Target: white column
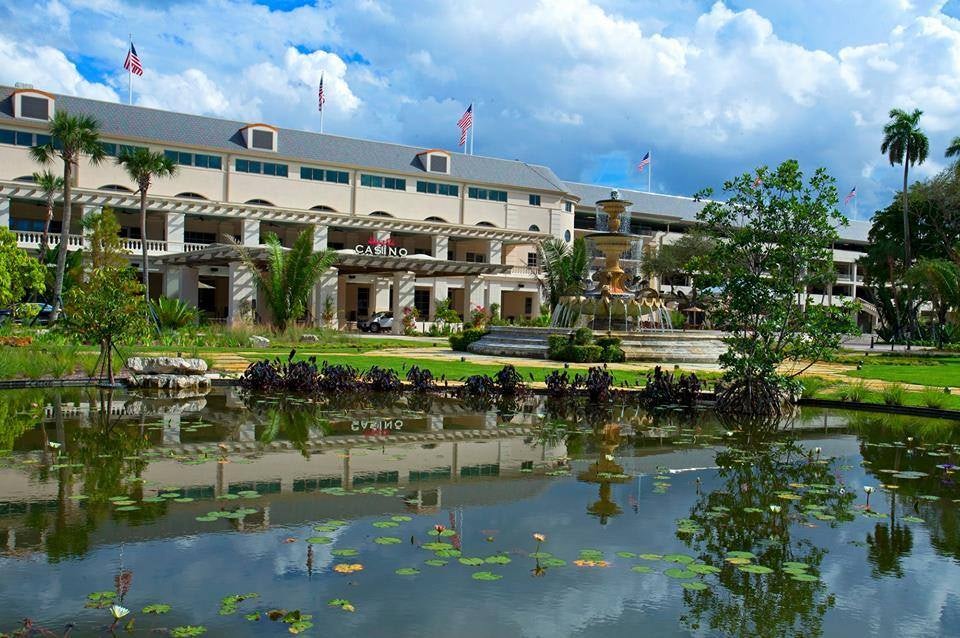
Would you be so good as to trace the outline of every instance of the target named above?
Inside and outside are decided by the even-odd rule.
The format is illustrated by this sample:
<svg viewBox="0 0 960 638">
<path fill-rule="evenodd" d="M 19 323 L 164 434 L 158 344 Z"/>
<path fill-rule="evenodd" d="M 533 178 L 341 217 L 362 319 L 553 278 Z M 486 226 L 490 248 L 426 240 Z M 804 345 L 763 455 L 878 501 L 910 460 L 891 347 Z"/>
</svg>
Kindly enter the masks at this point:
<svg viewBox="0 0 960 638">
<path fill-rule="evenodd" d="M 197 268 L 179 267 L 179 297 L 182 301 L 196 307 L 198 304 L 199 278 L 199 273 Z"/>
<path fill-rule="evenodd" d="M 436 306 L 438 302 L 448 299 L 448 284 L 447 280 L 440 278 L 435 278 L 433 281 L 433 288 L 430 300 L 429 315 L 429 320 L 434 321 L 436 320 Z"/>
<path fill-rule="evenodd" d="M 328 268 L 321 276 L 316 287 L 314 296 L 315 300 L 315 305 L 313 314 L 314 318 L 315 326 L 339 328 L 338 296 L 339 280 L 339 270 L 336 268 Z M 333 316 L 328 325 L 323 319 L 326 308 L 328 299 L 329 299 Z"/>
<path fill-rule="evenodd" d="M 432 235 L 432 254 L 434 258 L 439 259 L 446 260 L 447 258 L 449 247 L 449 237 L 444 235 Z"/>
<path fill-rule="evenodd" d="M 490 280 L 485 287 L 484 300 L 484 305 L 489 313 L 493 304 L 497 304 L 501 306 L 501 313 L 502 311 L 502 291 L 501 284 Z"/>
<path fill-rule="evenodd" d="M 166 250 L 169 252 L 179 253 L 184 251 L 185 214 L 176 212 L 168 212 L 165 216 L 165 236 L 167 245 Z"/>
<path fill-rule="evenodd" d="M 102 211 L 102 207 L 95 205 L 85 205 L 81 207 L 81 221 L 91 215 L 98 214 Z M 83 235 L 83 251 L 90 251 L 91 245 L 87 233 L 81 231 Z"/>
<path fill-rule="evenodd" d="M 398 271 L 394 274 L 393 291 L 394 320 L 392 333 L 397 334 L 403 334 L 403 309 L 406 307 L 414 308 L 415 286 L 416 278 L 415 273 L 411 272 Z"/>
<path fill-rule="evenodd" d="M 10 225 L 10 213 L 11 203 L 9 197 L 0 197 L 0 228 L 5 228 L 9 229 Z"/>
<path fill-rule="evenodd" d="M 260 245 L 260 220 L 254 219 L 240 219 L 241 229 L 240 235 L 241 239 L 241 244 L 245 246 L 256 246 Z"/>
<path fill-rule="evenodd" d="M 533 299 L 532 306 L 532 318 L 540 317 L 541 309 L 541 295 L 539 291 L 534 291 L 532 298 Z"/>
<path fill-rule="evenodd" d="M 181 294 L 181 266 L 176 266 L 166 265 L 163 269 L 163 278 L 164 282 L 163 291 L 164 296 L 173 299 L 179 299 Z"/>
<path fill-rule="evenodd" d="M 502 264 L 502 241 L 498 240 L 490 240 L 488 250 L 488 262 L 492 264 Z"/>
<path fill-rule="evenodd" d="M 229 297 L 228 316 L 228 324 L 232 326 L 252 317 L 252 304 L 255 298 L 255 275 L 248 267 L 241 262 L 234 262 L 229 265 L 228 293 Z"/>
<path fill-rule="evenodd" d="M 324 225 L 315 225 L 313 231 L 313 251 L 318 252 L 326 250 L 328 246 L 329 230 L 328 226 Z"/>
<path fill-rule="evenodd" d="M 478 276 L 466 276 L 464 279 L 464 299 L 465 307 L 464 312 L 465 316 L 465 320 L 468 320 L 475 308 L 484 304 L 484 281 Z"/>
<path fill-rule="evenodd" d="M 385 311 L 389 310 L 391 301 L 390 290 L 391 280 L 386 278 L 375 278 L 371 287 L 370 306 L 370 316 L 376 312 Z M 395 307 L 395 312 L 398 310 Z"/>
</svg>

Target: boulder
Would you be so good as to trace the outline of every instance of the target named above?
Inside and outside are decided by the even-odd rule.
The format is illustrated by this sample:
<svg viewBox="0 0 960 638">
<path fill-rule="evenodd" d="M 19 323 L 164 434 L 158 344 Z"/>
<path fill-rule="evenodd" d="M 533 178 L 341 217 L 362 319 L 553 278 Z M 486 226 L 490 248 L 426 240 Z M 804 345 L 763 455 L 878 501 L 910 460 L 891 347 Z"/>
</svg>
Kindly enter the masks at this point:
<svg viewBox="0 0 960 638">
<path fill-rule="evenodd" d="M 158 374 L 148 374 L 144 375 L 132 375 L 129 382 L 132 387 L 160 389 L 180 390 L 190 388 L 202 388 L 210 386 L 210 380 L 206 376 L 194 375 Z"/>
<path fill-rule="evenodd" d="M 207 364 L 203 359 L 195 358 L 171 357 L 130 357 L 126 363 L 126 367 L 135 375 L 203 375 L 207 370 Z"/>
<path fill-rule="evenodd" d="M 313 334 L 305 334 L 301 336 L 300 341 L 303 342 L 318 343 L 320 340 L 320 336 Z"/>
<path fill-rule="evenodd" d="M 255 335 L 248 338 L 250 346 L 257 348 L 266 348 L 270 346 L 270 340 L 265 337 Z"/>
</svg>

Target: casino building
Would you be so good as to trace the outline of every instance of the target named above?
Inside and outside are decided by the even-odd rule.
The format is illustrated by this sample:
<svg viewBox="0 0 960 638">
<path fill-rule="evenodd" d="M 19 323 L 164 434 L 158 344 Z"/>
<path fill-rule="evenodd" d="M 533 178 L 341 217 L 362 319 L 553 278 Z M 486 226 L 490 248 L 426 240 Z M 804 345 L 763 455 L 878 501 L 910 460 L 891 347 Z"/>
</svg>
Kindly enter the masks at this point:
<svg viewBox="0 0 960 638">
<path fill-rule="evenodd" d="M 563 181 L 548 166 L 281 128 L 269 123 L 232 121 L 53 94 L 26 86 L 0 87 L 0 224 L 15 232 L 20 247 L 38 249 L 45 212 L 44 196 L 30 176 L 41 168 L 29 158 L 29 148 L 46 140 L 47 121 L 59 109 L 97 119 L 108 160 L 96 166 L 83 159 L 76 168 L 70 246 L 84 246 L 81 218 L 109 205 L 116 213 L 132 263 L 138 266 L 143 242 L 148 246 L 152 292 L 188 300 L 216 321 L 269 320 L 252 274 L 243 264 L 230 237 L 256 257 L 265 236 L 275 233 L 286 247 L 305 229 L 312 229 L 315 248 L 338 250 L 338 263 L 323 275 L 312 298 L 311 319 L 315 322 L 332 312 L 336 328 L 350 329 L 373 312 L 414 307 L 425 320 L 432 320 L 437 301 L 447 299 L 462 316 L 477 306 L 499 305 L 501 316 L 517 320 L 539 316 L 542 299 L 537 244 L 550 236 L 567 241 L 598 226 L 595 202 L 608 196 L 611 187 Z M 688 198 L 620 190 L 631 202 L 631 227 L 645 238 L 624 264 L 636 268 L 643 249 L 676 240 L 693 223 L 699 204 Z M 138 196 L 125 172 L 111 160 L 128 147 L 145 147 L 165 153 L 180 166 L 175 178 L 156 180 L 150 190 L 146 236 L 141 236 Z M 852 221 L 833 253 L 839 279 L 832 287 L 812 292 L 822 304 L 865 296 L 856 260 L 867 240 L 868 224 Z M 872 327 L 876 312 L 865 302 L 860 324 L 866 329 Z M 664 289 L 683 289 L 689 281 L 650 282 Z M 51 230 L 55 244 L 61 232 L 59 206 Z"/>
</svg>

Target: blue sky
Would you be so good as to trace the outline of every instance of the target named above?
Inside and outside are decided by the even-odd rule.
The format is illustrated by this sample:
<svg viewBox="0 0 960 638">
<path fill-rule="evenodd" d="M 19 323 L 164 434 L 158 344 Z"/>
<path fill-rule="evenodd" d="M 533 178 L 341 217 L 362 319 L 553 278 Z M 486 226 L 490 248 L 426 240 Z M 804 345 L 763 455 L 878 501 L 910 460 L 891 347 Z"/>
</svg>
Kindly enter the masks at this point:
<svg viewBox="0 0 960 638">
<path fill-rule="evenodd" d="M 856 184 L 859 196 L 849 215 L 864 218 L 889 201 L 900 178 L 879 153 L 880 131 L 891 107 L 921 108 L 933 148 L 929 161 L 914 172 L 920 178 L 946 167 L 942 152 L 953 135 L 960 135 L 960 24 L 958 3 L 929 0 L 806 0 L 799 2 L 656 0 L 418 0 L 297 1 L 203 0 L 158 3 L 141 0 L 50 0 L 25 11 L 23 3 L 0 0 L 0 83 L 29 82 L 41 88 L 109 100 L 126 100 L 126 76 L 121 66 L 131 32 L 147 72 L 135 81 L 134 102 L 147 106 L 317 130 L 316 83 L 323 72 L 327 86 L 326 132 L 456 150 L 456 121 L 468 103 L 476 102 L 476 153 L 546 164 L 567 179 L 645 189 L 647 177 L 632 168 L 647 149 L 653 152 L 653 190 L 684 196 L 757 166 L 796 157 L 807 170 L 823 165 L 836 177 L 842 194 Z"/>
</svg>

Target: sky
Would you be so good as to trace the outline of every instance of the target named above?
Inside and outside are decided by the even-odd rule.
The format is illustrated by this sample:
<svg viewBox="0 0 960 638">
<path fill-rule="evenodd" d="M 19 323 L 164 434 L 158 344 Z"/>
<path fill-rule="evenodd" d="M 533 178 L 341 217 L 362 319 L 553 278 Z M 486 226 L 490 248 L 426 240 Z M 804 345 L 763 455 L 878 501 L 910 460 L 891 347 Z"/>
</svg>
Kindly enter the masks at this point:
<svg viewBox="0 0 960 638">
<path fill-rule="evenodd" d="M 648 176 L 635 169 L 644 152 L 651 151 L 653 191 L 688 196 L 705 187 L 721 188 L 724 179 L 793 157 L 807 172 L 823 165 L 835 177 L 841 197 L 856 185 L 858 196 L 844 211 L 852 218 L 868 219 L 875 209 L 888 205 L 903 177 L 880 153 L 881 132 L 890 108 L 923 109 L 922 125 L 931 139 L 931 157 L 912 173 L 922 179 L 948 166 L 942 154 L 960 127 L 960 0 L 805 0 L 798 2 L 747 0 L 702 1 L 696 0 L 355 0 L 351 1 L 245 0 L 51 0 L 28 3 L 0 0 L 0 83 L 28 82 L 41 89 L 106 100 L 127 101 L 127 75 L 122 66 L 131 33 L 146 72 L 134 81 L 133 103 L 145 106 L 319 131 L 316 92 L 321 73 L 325 78 L 324 132 L 457 151 L 457 120 L 470 102 L 476 106 L 475 153 L 548 165 L 563 179 L 645 190 Z"/>
</svg>

